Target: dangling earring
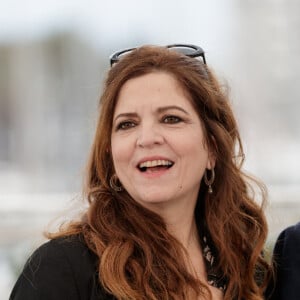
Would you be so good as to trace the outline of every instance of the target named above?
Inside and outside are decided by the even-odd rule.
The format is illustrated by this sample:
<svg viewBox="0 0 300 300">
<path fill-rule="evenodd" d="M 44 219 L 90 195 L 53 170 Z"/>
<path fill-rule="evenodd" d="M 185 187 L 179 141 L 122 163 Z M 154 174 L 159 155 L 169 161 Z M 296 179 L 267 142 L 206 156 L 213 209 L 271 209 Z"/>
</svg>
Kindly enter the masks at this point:
<svg viewBox="0 0 300 300">
<path fill-rule="evenodd" d="M 115 174 L 114 173 L 110 179 L 110 186 L 113 190 L 117 192 L 121 192 L 123 190 L 122 186 L 117 184 L 118 180 L 119 182 L 117 175 Z"/>
<path fill-rule="evenodd" d="M 212 185 L 215 179 L 215 175 L 214 168 L 213 168 L 209 171 L 211 171 L 211 177 L 208 181 L 207 174 L 207 169 L 205 170 L 204 177 L 205 184 L 208 186 L 208 193 L 211 194 L 213 193 Z"/>
</svg>

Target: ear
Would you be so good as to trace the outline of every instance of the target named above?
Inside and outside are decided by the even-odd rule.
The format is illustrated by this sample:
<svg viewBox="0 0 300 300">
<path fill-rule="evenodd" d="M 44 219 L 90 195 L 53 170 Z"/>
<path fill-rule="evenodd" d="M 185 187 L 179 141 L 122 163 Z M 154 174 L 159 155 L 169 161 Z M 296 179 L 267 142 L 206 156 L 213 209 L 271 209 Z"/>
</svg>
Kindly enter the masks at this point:
<svg viewBox="0 0 300 300">
<path fill-rule="evenodd" d="M 212 135 L 211 137 L 212 145 L 209 146 L 208 153 L 208 158 L 206 168 L 210 170 L 214 168 L 216 163 L 216 155 L 214 150 L 216 149 L 216 142 L 214 137 Z"/>
<path fill-rule="evenodd" d="M 216 158 L 213 152 L 211 150 L 208 154 L 208 158 L 206 168 L 210 170 L 214 168 L 216 163 Z"/>
<path fill-rule="evenodd" d="M 106 152 L 107 154 L 111 153 L 111 145 L 109 144 L 106 148 Z"/>
</svg>

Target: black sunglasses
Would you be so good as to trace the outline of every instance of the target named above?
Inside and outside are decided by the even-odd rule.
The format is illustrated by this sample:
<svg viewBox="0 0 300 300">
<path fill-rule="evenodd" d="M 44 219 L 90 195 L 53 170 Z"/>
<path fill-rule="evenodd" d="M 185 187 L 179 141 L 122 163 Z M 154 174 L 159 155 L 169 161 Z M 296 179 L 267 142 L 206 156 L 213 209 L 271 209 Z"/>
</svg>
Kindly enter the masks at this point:
<svg viewBox="0 0 300 300">
<path fill-rule="evenodd" d="M 195 58 L 198 57 L 202 57 L 204 64 L 206 64 L 206 58 L 205 60 L 204 50 L 200 47 L 195 45 L 189 44 L 171 44 L 173 45 L 168 45 L 165 47 L 173 51 L 186 55 L 186 56 Z M 114 53 L 110 56 L 110 65 L 112 66 L 117 62 L 125 55 L 137 48 L 136 47 L 134 48 L 130 48 L 118 51 Z"/>
</svg>

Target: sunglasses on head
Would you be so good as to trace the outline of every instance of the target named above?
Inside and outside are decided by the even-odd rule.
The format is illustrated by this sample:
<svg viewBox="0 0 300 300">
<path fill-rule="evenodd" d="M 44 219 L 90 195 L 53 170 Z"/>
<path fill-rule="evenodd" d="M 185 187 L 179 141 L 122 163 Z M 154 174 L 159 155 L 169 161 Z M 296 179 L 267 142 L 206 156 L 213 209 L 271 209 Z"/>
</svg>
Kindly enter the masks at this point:
<svg viewBox="0 0 300 300">
<path fill-rule="evenodd" d="M 186 55 L 186 56 L 195 58 L 198 57 L 202 57 L 204 65 L 205 63 L 206 65 L 206 58 L 205 60 L 204 50 L 200 47 L 195 45 L 189 44 L 174 44 L 165 46 L 167 48 L 173 51 Z M 137 48 L 136 47 L 134 48 L 130 48 L 121 50 L 114 53 L 110 56 L 110 65 L 113 66 L 113 64 L 117 63 L 122 57 Z"/>
</svg>

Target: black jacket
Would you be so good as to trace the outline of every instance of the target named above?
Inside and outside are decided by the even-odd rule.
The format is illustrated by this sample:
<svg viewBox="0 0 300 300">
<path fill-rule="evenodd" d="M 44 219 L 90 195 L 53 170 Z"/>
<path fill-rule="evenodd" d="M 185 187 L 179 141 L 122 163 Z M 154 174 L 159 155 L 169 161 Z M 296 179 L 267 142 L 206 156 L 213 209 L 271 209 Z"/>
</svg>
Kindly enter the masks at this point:
<svg viewBox="0 0 300 300">
<path fill-rule="evenodd" d="M 98 270 L 99 260 L 97 256 L 90 251 L 81 235 L 75 235 L 73 236 L 60 238 L 52 240 L 44 244 L 36 250 L 26 263 L 23 270 L 14 287 L 9 300 L 95 300 L 115 300 L 115 297 L 105 292 L 98 279 Z M 209 279 L 215 287 L 223 288 L 227 281 L 220 275 L 215 267 L 217 259 L 214 247 L 208 245 L 208 239 L 206 235 L 202 238 L 204 252 L 203 253 Z"/>
<path fill-rule="evenodd" d="M 67 237 L 52 240 L 44 244 L 35 251 L 25 264 L 24 268 L 13 289 L 9 299 L 14 300 L 114 300 L 116 298 L 105 292 L 99 283 L 97 270 L 99 261 L 97 256 L 89 250 L 84 241 L 82 236 L 79 235 L 75 236 Z M 287 229 L 280 234 L 274 249 L 274 260 L 277 264 L 276 281 L 275 287 L 271 284 L 267 293 L 267 299 L 276 300 L 300 300 L 300 222 L 296 225 Z"/>
<path fill-rule="evenodd" d="M 39 247 L 28 260 L 10 295 L 10 300 L 104 300 L 112 300 L 116 298 L 105 293 L 98 282 L 97 266 L 98 262 L 97 256 L 90 251 L 85 244 L 81 236 L 70 236 L 72 237 L 61 238 L 52 240 Z"/>
<path fill-rule="evenodd" d="M 269 287 L 268 294 L 271 294 L 268 299 L 275 300 L 300 300 L 300 221 L 299 223 L 284 230 L 279 236 L 275 245 L 273 255 L 273 259 L 275 270 L 275 284 Z"/>
</svg>

